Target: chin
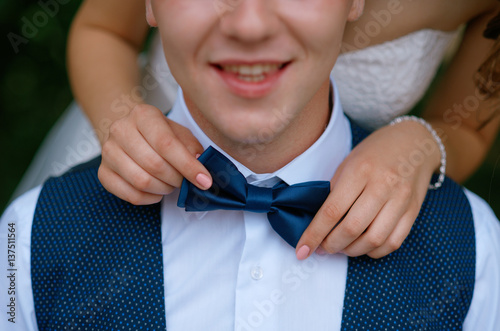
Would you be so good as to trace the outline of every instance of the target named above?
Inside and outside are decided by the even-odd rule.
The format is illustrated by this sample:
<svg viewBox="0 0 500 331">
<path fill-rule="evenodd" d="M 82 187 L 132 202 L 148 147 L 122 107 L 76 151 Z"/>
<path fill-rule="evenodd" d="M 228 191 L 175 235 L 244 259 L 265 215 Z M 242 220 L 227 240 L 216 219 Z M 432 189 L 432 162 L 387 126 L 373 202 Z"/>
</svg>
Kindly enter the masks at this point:
<svg viewBox="0 0 500 331">
<path fill-rule="evenodd" d="M 233 127 L 229 130 L 225 130 L 226 132 L 225 136 L 235 144 L 244 145 L 255 145 L 266 144 L 274 140 L 277 134 L 274 130 L 267 126 L 259 126 L 250 128 L 248 127 Z"/>
</svg>

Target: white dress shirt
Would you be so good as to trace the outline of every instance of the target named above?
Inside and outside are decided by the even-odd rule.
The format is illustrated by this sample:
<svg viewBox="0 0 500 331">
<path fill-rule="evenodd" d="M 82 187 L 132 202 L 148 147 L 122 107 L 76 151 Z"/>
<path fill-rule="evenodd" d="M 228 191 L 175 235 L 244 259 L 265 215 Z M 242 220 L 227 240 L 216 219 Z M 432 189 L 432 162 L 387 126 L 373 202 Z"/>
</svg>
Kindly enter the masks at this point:
<svg viewBox="0 0 500 331">
<path fill-rule="evenodd" d="M 271 228 L 266 215 L 241 211 L 187 212 L 176 206 L 178 191 L 165 197 L 162 202 L 162 235 L 167 330 L 234 330 L 238 331 L 263 330 L 340 330 L 347 271 L 347 257 L 341 254 L 321 256 L 314 254 L 305 261 L 298 261 L 292 248 Z M 0 266 L 4 274 L 0 279 L 0 330 L 37 330 L 30 273 L 31 226 L 40 188 L 36 188 L 15 201 L 6 211 L 0 220 Z M 500 224 L 487 204 L 473 193 L 465 191 L 472 207 L 476 234 L 476 281 L 472 303 L 464 326 L 464 330 L 497 330 L 500 320 Z M 313 180 L 330 180 L 338 166 L 351 150 L 351 134 L 348 120 L 343 114 L 336 89 L 334 89 L 334 106 L 329 123 L 321 137 L 307 150 L 283 168 L 271 174 L 255 174 L 226 154 L 251 184 L 270 187 L 280 179 L 291 185 L 296 183 Z M 180 93 L 169 117 L 191 130 L 205 148 L 211 145 L 218 149 L 194 122 Z M 15 324 L 8 321 L 10 280 L 6 276 L 15 271 Z M 9 224 L 15 224 L 15 266 L 10 266 L 7 251 Z"/>
</svg>

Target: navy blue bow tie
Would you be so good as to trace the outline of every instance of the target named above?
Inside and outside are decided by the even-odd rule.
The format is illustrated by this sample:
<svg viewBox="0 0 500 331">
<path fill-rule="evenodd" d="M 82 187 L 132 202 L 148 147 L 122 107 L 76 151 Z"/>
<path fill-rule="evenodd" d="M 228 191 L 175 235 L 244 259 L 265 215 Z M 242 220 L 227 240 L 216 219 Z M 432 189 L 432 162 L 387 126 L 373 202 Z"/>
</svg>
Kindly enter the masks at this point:
<svg viewBox="0 0 500 331">
<path fill-rule="evenodd" d="M 327 181 L 314 181 L 301 183 L 289 186 L 282 181 L 271 188 L 266 188 L 248 184 L 244 176 L 240 173 L 232 162 L 214 148 L 210 147 L 198 158 L 212 174 L 213 184 L 211 188 L 205 191 L 199 189 L 184 178 L 177 204 L 189 211 L 234 210 L 242 210 L 260 213 L 267 213 L 268 219 L 272 227 L 286 242 L 295 247 L 304 231 L 329 194 L 331 184 Z"/>
</svg>

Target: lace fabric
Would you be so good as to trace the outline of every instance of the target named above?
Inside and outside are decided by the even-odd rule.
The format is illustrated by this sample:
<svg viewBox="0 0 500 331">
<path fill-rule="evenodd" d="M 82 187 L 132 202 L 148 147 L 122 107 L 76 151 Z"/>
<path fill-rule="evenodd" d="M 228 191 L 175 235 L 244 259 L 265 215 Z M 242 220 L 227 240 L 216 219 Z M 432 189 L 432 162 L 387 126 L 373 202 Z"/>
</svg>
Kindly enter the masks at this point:
<svg viewBox="0 0 500 331">
<path fill-rule="evenodd" d="M 341 100 L 345 113 L 363 127 L 367 129 L 376 129 L 387 124 L 396 117 L 409 112 L 422 97 L 428 88 L 447 50 L 450 43 L 457 34 L 457 31 L 447 32 L 427 29 L 417 31 L 394 40 L 356 51 L 341 54 L 332 72 L 337 84 Z"/>
</svg>

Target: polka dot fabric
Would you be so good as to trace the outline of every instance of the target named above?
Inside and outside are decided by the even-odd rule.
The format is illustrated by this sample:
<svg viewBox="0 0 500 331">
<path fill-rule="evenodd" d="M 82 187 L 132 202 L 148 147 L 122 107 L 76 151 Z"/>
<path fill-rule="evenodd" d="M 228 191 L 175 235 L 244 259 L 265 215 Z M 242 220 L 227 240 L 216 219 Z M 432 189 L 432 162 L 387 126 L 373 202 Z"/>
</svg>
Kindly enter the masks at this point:
<svg viewBox="0 0 500 331">
<path fill-rule="evenodd" d="M 381 259 L 376 260 L 365 257 L 349 258 L 342 324 L 342 330 L 427 330 L 460 330 L 472 300 L 475 276 L 475 238 L 473 220 L 469 203 L 461 187 L 447 178 L 440 190 L 429 191 L 410 234 L 399 250 Z M 353 125 L 353 145 L 366 134 Z"/>
<path fill-rule="evenodd" d="M 97 168 L 100 162 L 97 158 L 61 177 L 48 180 L 42 190 L 33 221 L 31 261 L 33 290 L 37 322 L 39 330 L 165 330 L 165 318 L 161 236 L 160 225 L 160 205 L 144 206 L 133 206 L 109 194 L 100 184 L 97 178 Z"/>
</svg>

